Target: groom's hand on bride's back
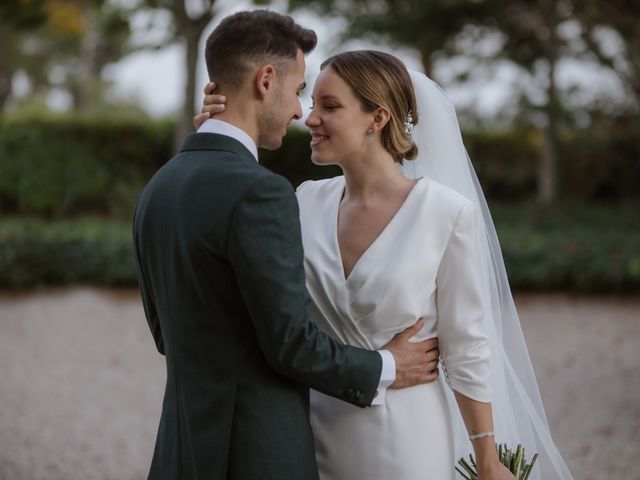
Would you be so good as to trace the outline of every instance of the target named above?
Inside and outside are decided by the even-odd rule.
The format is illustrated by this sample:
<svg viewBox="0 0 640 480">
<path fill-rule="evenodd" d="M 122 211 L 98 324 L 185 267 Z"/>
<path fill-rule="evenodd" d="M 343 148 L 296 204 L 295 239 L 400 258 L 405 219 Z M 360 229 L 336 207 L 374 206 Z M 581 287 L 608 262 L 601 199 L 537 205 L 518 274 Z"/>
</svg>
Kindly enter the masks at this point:
<svg viewBox="0 0 640 480">
<path fill-rule="evenodd" d="M 389 387 L 399 389 L 431 382 L 438 378 L 438 361 L 439 357 L 438 338 L 433 338 L 417 342 L 410 342 L 411 338 L 417 334 L 425 324 L 424 319 L 420 318 L 416 324 L 399 333 L 387 344 L 383 348 L 389 351 L 393 354 L 396 364 L 396 381 Z"/>
</svg>

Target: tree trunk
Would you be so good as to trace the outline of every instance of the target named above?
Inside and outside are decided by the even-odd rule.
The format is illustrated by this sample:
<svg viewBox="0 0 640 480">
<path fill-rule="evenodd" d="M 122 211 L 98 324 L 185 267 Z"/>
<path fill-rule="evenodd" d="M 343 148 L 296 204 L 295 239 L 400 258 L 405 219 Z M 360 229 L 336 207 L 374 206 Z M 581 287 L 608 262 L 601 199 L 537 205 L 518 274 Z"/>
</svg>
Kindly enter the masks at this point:
<svg viewBox="0 0 640 480">
<path fill-rule="evenodd" d="M 543 141 L 540 153 L 538 173 L 538 202 L 542 207 L 547 208 L 552 206 L 556 198 L 557 170 L 557 152 L 556 143 L 554 137 L 554 129 L 551 125 L 552 119 L 548 117 L 549 124 L 543 129 Z"/>
<path fill-rule="evenodd" d="M 538 173 L 538 202 L 544 208 L 550 208 L 556 200 L 557 194 L 558 151 L 557 144 L 557 132 L 559 105 L 557 94 L 555 73 L 557 64 L 558 50 L 557 28 L 558 20 L 554 6 L 549 25 L 550 37 L 547 47 L 548 76 L 547 85 L 547 102 L 544 108 L 546 116 L 546 124 L 543 129 L 543 143 L 540 154 Z"/>
<path fill-rule="evenodd" d="M 424 46 L 420 50 L 421 62 L 425 73 L 428 77 L 432 79 L 432 75 L 433 65 L 431 58 L 431 50 Z"/>
<path fill-rule="evenodd" d="M 196 90 L 196 75 L 198 59 L 198 45 L 201 32 L 190 31 L 185 36 L 185 46 L 186 50 L 185 54 L 186 82 L 184 87 L 185 97 L 175 130 L 174 149 L 177 153 L 187 135 L 193 132 L 193 123 L 194 109 Z"/>
<path fill-rule="evenodd" d="M 96 93 L 93 88 L 97 78 L 94 74 L 98 42 L 98 34 L 96 30 L 96 23 L 95 14 L 89 6 L 85 6 L 83 11 L 84 19 L 87 24 L 87 31 L 82 39 L 80 44 L 79 67 L 76 90 L 75 95 L 73 95 L 76 109 L 82 112 L 88 111 L 94 103 L 94 96 Z"/>
<path fill-rule="evenodd" d="M 0 113 L 6 109 L 9 97 L 11 96 L 12 90 L 12 72 L 6 71 L 0 66 Z"/>
</svg>

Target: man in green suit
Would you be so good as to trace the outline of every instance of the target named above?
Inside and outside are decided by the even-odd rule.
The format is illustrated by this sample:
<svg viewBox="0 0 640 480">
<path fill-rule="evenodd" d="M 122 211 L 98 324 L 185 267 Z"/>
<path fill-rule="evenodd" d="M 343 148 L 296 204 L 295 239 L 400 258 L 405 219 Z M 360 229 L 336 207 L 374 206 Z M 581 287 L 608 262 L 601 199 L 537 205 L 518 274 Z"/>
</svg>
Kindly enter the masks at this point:
<svg viewBox="0 0 640 480">
<path fill-rule="evenodd" d="M 257 164 L 257 146 L 278 149 L 290 120 L 302 117 L 297 95 L 304 86 L 304 54 L 315 48 L 316 34 L 295 24 L 291 18 L 264 11 L 238 13 L 225 19 L 207 40 L 206 55 L 209 75 L 234 104 L 217 120 L 207 120 L 198 134 L 189 135 L 181 151 L 155 174 L 140 196 L 134 217 L 134 241 L 139 281 L 145 313 L 159 352 L 166 357 L 167 379 L 161 418 L 149 479 L 313 480 L 318 478 L 312 434 L 308 418 L 308 387 L 362 407 L 383 401 L 385 386 L 400 388 L 434 380 L 438 352 L 433 341 L 410 343 L 409 338 L 420 329 L 421 321 L 392 340 L 383 351 L 375 352 L 342 345 L 318 330 L 308 319 L 309 296 L 306 292 L 297 202 L 290 183 Z"/>
</svg>

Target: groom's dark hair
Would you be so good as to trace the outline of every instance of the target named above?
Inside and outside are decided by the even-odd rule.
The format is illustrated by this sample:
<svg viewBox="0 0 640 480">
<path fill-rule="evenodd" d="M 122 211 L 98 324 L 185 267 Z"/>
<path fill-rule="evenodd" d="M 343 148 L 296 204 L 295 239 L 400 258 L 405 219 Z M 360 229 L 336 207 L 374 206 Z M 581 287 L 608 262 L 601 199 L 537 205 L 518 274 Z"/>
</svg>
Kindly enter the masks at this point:
<svg viewBox="0 0 640 480">
<path fill-rule="evenodd" d="M 223 19 L 207 39 L 205 52 L 206 64 L 210 80 L 215 82 L 220 87 L 235 89 L 240 86 L 248 73 L 259 63 L 273 63 L 286 70 L 290 59 L 295 61 L 298 48 L 305 54 L 316 48 L 317 36 L 313 30 L 306 29 L 295 23 L 291 17 L 282 15 L 266 10 L 255 10 L 236 13 Z"/>
</svg>

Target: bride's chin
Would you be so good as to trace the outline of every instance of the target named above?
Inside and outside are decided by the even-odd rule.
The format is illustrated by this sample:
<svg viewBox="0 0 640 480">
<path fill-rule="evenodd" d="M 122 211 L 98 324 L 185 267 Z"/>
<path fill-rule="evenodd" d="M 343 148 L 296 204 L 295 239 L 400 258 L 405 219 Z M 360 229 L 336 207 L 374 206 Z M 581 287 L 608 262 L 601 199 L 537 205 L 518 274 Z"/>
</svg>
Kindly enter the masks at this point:
<svg viewBox="0 0 640 480">
<path fill-rule="evenodd" d="M 311 159 L 312 163 L 316 164 L 317 165 L 326 165 L 331 163 L 328 159 L 320 155 L 313 153 L 312 152 Z"/>
</svg>

